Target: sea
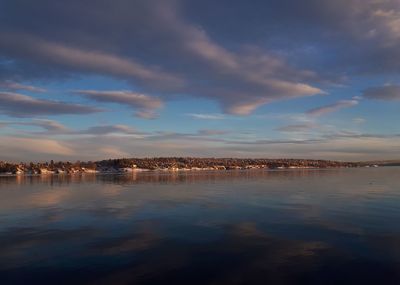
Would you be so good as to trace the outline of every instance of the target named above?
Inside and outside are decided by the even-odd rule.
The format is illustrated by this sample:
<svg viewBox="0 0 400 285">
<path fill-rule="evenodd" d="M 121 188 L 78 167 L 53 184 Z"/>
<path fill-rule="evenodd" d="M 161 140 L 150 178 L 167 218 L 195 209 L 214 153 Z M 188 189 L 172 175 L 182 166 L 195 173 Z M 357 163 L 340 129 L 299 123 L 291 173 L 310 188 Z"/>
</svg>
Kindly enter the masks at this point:
<svg viewBox="0 0 400 285">
<path fill-rule="evenodd" d="M 380 167 L 374 168 L 205 171 L 151 172 L 136 172 L 118 175 L 98 175 L 94 174 L 74 175 L 15 176 L 0 176 L 0 284 L 211 284 L 400 284 L 400 167 Z"/>
</svg>

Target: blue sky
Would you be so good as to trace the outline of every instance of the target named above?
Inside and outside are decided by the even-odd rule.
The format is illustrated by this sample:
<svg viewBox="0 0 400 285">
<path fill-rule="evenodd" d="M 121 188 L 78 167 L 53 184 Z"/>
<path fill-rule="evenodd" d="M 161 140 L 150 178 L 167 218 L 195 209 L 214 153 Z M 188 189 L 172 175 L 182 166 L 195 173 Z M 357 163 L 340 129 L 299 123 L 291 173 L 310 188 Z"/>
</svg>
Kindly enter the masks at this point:
<svg viewBox="0 0 400 285">
<path fill-rule="evenodd" d="M 73 160 L 157 156 L 277 157 L 352 160 L 397 159 L 400 148 L 399 112 L 400 102 L 400 3 L 396 0 L 309 0 L 227 1 L 162 0 L 135 1 L 119 0 L 107 3 L 103 1 L 0 0 L 0 143 L 1 159 L 13 161 Z"/>
</svg>

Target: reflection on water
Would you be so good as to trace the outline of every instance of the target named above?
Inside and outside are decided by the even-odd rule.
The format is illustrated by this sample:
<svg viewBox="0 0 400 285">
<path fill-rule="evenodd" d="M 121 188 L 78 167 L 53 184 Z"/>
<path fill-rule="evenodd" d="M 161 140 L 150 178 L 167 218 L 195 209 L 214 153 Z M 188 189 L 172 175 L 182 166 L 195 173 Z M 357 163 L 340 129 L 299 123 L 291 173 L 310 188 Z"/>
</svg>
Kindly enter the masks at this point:
<svg viewBox="0 0 400 285">
<path fill-rule="evenodd" d="M 111 175 L 0 177 L 0 284 L 313 284 L 400 284 L 400 191 L 399 168 L 379 168 L 375 169 L 349 169 L 270 171 L 259 170 L 162 173 L 157 172 Z"/>
</svg>

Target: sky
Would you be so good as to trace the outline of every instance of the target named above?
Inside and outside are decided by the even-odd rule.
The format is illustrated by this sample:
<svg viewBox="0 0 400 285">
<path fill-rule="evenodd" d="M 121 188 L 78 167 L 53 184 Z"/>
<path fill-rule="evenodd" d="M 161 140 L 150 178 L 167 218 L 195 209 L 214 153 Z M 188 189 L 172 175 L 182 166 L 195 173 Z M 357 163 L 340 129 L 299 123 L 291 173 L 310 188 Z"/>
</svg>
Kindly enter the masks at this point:
<svg viewBox="0 0 400 285">
<path fill-rule="evenodd" d="M 107 1 L 103 0 L 0 0 L 0 160 L 15 161 L 76 160 L 93 160 L 126 157 L 185 156 L 216 157 L 308 158 L 352 161 L 400 159 L 400 1 L 396 0 L 241 0 L 148 0 L 144 1 L 124 0 Z"/>
</svg>

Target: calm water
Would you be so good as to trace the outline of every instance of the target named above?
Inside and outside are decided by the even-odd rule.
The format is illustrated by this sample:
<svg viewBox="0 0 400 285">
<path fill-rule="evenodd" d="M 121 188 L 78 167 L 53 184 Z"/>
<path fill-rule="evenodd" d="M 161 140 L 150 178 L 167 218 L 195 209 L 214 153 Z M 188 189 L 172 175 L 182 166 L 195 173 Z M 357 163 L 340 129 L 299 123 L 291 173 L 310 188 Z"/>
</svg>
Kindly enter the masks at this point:
<svg viewBox="0 0 400 285">
<path fill-rule="evenodd" d="M 13 177 L 0 177 L 0 284 L 400 284 L 400 168 L 270 171 L 202 172 L 172 174 L 148 173 L 119 176 Z"/>
</svg>

